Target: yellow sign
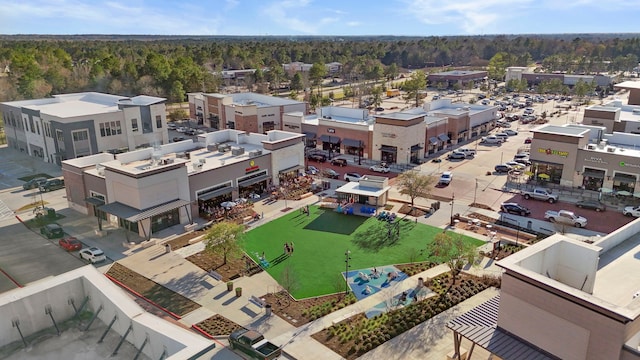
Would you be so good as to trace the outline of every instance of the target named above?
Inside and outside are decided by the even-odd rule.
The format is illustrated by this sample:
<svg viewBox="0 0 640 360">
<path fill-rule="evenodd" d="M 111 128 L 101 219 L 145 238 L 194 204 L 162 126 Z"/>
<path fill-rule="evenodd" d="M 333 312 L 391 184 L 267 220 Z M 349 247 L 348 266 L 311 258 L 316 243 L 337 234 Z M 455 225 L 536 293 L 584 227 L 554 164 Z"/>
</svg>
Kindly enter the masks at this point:
<svg viewBox="0 0 640 360">
<path fill-rule="evenodd" d="M 544 148 L 540 148 L 539 147 L 538 152 L 541 153 L 548 155 L 557 155 L 561 157 L 568 157 L 569 153 L 570 152 L 566 151 L 554 150 L 549 148 L 545 149 Z"/>
<path fill-rule="evenodd" d="M 250 166 L 252 167 L 255 166 L 255 163 L 252 159 L 250 162 Z"/>
</svg>

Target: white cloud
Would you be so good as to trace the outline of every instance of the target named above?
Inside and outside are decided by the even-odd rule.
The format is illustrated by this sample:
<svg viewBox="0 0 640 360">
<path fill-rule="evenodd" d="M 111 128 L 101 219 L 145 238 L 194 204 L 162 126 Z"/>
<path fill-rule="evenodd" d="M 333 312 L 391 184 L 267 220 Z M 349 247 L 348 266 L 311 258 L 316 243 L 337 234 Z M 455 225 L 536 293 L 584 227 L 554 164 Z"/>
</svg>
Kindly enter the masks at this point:
<svg viewBox="0 0 640 360">
<path fill-rule="evenodd" d="M 340 16 L 346 13 L 342 10 L 322 8 L 313 6 L 313 1 L 309 0 L 283 0 L 270 3 L 263 10 L 265 16 L 265 21 L 271 21 L 283 27 L 295 32 L 314 35 L 323 32 L 323 27 L 340 21 Z"/>
<path fill-rule="evenodd" d="M 361 26 L 362 24 L 362 22 L 356 21 L 350 21 L 345 24 L 350 27 L 354 27 Z"/>
</svg>

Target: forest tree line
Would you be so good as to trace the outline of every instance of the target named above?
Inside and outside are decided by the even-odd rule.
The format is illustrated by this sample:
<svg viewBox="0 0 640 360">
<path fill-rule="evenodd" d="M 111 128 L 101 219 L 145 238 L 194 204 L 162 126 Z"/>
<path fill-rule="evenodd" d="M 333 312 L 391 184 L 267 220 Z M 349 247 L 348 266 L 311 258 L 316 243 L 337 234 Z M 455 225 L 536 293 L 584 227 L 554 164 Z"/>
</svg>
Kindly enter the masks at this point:
<svg viewBox="0 0 640 360">
<path fill-rule="evenodd" d="M 396 76 L 401 69 L 422 69 L 440 71 L 444 68 L 486 68 L 492 78 L 501 79 L 507 66 L 525 66 L 539 61 L 547 71 L 561 71 L 579 73 L 630 71 L 637 66 L 640 53 L 640 37 L 604 37 L 498 36 L 399 38 L 294 39 L 276 38 L 182 39 L 138 40 L 125 37 L 106 40 L 61 37 L 33 38 L 3 36 L 0 41 L 0 101 L 6 101 L 46 97 L 54 94 L 87 91 L 98 91 L 121 95 L 134 95 L 143 94 L 168 98 L 170 102 L 184 101 L 187 92 L 218 92 L 223 83 L 218 71 L 225 69 L 258 69 L 245 85 L 262 92 L 278 89 L 283 82 L 295 90 L 317 84 L 318 74 L 305 74 L 285 73 L 282 64 L 298 61 L 313 64 L 339 62 L 343 64 L 342 71 L 337 76 L 348 79 L 379 79 Z"/>
</svg>

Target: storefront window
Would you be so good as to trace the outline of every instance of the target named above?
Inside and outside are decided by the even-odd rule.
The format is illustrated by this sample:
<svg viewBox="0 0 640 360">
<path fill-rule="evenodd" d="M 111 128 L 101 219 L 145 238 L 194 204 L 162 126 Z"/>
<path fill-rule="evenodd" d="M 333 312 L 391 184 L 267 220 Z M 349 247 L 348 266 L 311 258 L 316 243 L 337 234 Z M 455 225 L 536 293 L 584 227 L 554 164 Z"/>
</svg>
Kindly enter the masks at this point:
<svg viewBox="0 0 640 360">
<path fill-rule="evenodd" d="M 582 185 L 584 189 L 590 190 L 597 191 L 603 187 L 603 183 L 605 175 L 605 171 L 596 169 L 585 168 L 583 175 L 583 181 Z"/>
<path fill-rule="evenodd" d="M 396 163 L 397 161 L 397 147 L 393 146 L 388 146 L 384 145 L 380 148 L 381 154 L 381 160 L 382 162 L 391 163 Z"/>
<path fill-rule="evenodd" d="M 536 180 L 541 183 L 548 182 L 558 184 L 560 184 L 563 168 L 563 164 L 542 163 L 538 163 L 534 161 L 532 167 L 534 174 Z"/>
<path fill-rule="evenodd" d="M 613 190 L 619 193 L 620 192 L 625 191 L 633 194 L 635 189 L 635 184 L 637 179 L 635 175 L 620 173 L 615 173 L 613 181 Z"/>
<path fill-rule="evenodd" d="M 177 225 L 180 223 L 179 214 L 179 209 L 178 208 L 171 210 L 156 216 L 152 217 L 151 221 L 152 233 L 154 233 L 175 225 Z"/>
</svg>

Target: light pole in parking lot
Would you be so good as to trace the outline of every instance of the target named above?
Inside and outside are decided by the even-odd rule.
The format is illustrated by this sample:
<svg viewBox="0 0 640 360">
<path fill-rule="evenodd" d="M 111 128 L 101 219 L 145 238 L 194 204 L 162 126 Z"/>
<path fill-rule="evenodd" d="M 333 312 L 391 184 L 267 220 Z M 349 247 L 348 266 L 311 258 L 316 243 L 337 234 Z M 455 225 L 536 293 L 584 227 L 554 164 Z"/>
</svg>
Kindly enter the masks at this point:
<svg viewBox="0 0 640 360">
<path fill-rule="evenodd" d="M 476 177 L 475 181 L 474 198 L 473 202 L 475 205 L 476 201 L 477 192 L 478 184 L 478 180 Z"/>
<path fill-rule="evenodd" d="M 454 205 L 455 195 L 456 194 L 452 193 L 451 207 L 450 216 L 450 224 L 453 228 L 454 225 L 453 212 Z"/>
</svg>

